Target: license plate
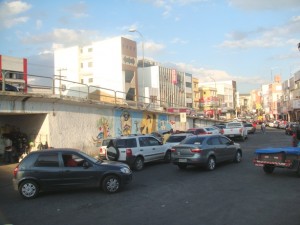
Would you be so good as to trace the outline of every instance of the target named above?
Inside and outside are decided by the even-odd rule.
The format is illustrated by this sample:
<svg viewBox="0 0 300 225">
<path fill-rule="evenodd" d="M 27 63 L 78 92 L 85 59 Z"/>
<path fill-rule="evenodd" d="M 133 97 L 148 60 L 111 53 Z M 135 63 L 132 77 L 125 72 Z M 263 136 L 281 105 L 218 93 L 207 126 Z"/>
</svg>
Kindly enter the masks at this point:
<svg viewBox="0 0 300 225">
<path fill-rule="evenodd" d="M 179 162 L 187 162 L 187 159 L 179 159 Z"/>
<path fill-rule="evenodd" d="M 234 137 L 234 135 L 229 135 L 229 137 Z"/>
</svg>

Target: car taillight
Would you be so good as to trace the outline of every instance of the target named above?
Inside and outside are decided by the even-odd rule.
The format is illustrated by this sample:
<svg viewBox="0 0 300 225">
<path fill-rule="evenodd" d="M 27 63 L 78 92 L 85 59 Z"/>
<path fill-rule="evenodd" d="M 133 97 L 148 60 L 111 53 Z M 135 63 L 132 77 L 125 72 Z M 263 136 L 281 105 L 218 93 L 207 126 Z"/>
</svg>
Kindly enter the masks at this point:
<svg viewBox="0 0 300 225">
<path fill-rule="evenodd" d="M 242 133 L 242 128 L 241 129 L 240 127 L 239 132 Z"/>
<path fill-rule="evenodd" d="M 171 149 L 171 152 L 176 152 L 176 149 Z"/>
<path fill-rule="evenodd" d="M 132 155 L 132 150 L 130 149 L 126 149 L 126 155 L 127 157 L 131 157 Z"/>
<path fill-rule="evenodd" d="M 199 153 L 203 150 L 199 149 L 191 149 L 191 152 L 195 153 Z"/>
<path fill-rule="evenodd" d="M 14 169 L 13 174 L 15 179 L 16 177 L 16 176 L 19 170 L 19 166 L 18 166 Z"/>
<path fill-rule="evenodd" d="M 212 134 L 212 132 L 208 132 L 205 134 Z"/>
<path fill-rule="evenodd" d="M 220 131 L 220 134 L 224 134 L 224 130 L 222 128 Z"/>
<path fill-rule="evenodd" d="M 104 153 L 104 149 L 103 148 L 99 148 L 100 153 Z"/>
</svg>

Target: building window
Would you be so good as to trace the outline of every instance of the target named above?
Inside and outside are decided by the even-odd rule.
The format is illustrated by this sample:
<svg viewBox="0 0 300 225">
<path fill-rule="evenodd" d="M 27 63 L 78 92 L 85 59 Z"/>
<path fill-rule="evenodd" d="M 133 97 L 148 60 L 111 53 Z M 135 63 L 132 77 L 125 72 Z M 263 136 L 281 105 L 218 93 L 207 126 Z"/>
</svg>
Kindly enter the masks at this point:
<svg viewBox="0 0 300 225">
<path fill-rule="evenodd" d="M 88 66 L 89 68 L 93 67 L 93 62 L 88 62 Z"/>
<path fill-rule="evenodd" d="M 88 52 L 92 52 L 94 50 L 92 48 L 88 48 Z"/>
<path fill-rule="evenodd" d="M 89 78 L 88 82 L 91 83 L 93 83 L 93 78 Z"/>
<path fill-rule="evenodd" d="M 81 84 L 85 83 L 84 82 L 83 78 L 82 80 L 81 78 Z"/>
<path fill-rule="evenodd" d="M 83 63 L 81 63 L 81 68 L 83 68 Z"/>
</svg>

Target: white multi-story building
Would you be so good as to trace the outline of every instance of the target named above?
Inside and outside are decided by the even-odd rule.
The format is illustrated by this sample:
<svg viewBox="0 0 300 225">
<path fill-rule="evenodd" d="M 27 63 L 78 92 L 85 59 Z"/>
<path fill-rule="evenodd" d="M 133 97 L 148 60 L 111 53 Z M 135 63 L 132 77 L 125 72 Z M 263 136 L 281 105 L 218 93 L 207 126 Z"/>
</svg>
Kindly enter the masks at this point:
<svg viewBox="0 0 300 225">
<path fill-rule="evenodd" d="M 145 96 L 145 103 L 152 103 L 156 102 L 160 107 L 167 108 L 184 108 L 193 109 L 193 99 L 192 78 L 192 74 L 161 66 L 156 63 L 145 63 L 143 67 L 138 68 L 139 81 L 138 85 L 140 90 L 144 90 L 142 95 Z"/>
<path fill-rule="evenodd" d="M 114 95 L 119 98 L 129 100 L 136 100 L 138 93 L 136 86 L 137 82 L 137 57 L 136 42 L 122 37 L 118 37 L 93 43 L 91 45 L 83 46 L 76 46 L 54 50 L 54 62 L 56 79 L 55 80 L 55 93 L 70 95 L 80 97 L 85 97 L 91 94 L 95 93 L 103 96 L 103 94 L 113 97 Z"/>
</svg>

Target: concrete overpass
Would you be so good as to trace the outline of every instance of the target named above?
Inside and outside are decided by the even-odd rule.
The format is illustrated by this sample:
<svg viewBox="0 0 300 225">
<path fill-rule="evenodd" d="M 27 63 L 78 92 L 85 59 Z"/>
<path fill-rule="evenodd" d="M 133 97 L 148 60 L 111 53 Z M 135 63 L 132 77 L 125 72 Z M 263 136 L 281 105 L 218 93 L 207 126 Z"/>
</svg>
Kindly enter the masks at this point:
<svg viewBox="0 0 300 225">
<path fill-rule="evenodd" d="M 25 133 L 30 141 L 34 142 L 34 150 L 40 143 L 44 144 L 47 142 L 50 147 L 67 147 L 80 149 L 88 153 L 97 154 L 99 144 L 104 137 L 111 136 L 117 136 L 126 134 L 143 133 L 150 133 L 157 130 L 185 130 L 192 127 L 207 125 L 212 125 L 214 121 L 201 119 L 187 116 L 185 123 L 180 122 L 180 115 L 167 113 L 159 111 L 154 111 L 138 108 L 133 106 L 110 103 L 66 96 L 62 96 L 51 94 L 37 94 L 13 92 L 0 92 L 0 123 L 1 133 L 16 132 L 20 132 Z"/>
</svg>

